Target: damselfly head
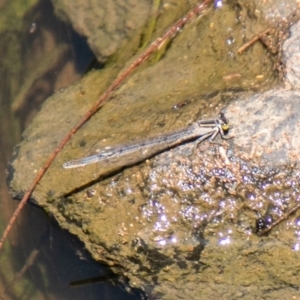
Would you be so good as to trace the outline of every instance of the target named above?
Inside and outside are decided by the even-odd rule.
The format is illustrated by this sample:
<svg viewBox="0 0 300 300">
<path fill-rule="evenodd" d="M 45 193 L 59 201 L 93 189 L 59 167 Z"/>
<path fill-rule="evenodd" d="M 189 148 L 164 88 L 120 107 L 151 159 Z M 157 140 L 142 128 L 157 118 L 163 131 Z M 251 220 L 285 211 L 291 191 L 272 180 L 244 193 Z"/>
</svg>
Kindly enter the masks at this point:
<svg viewBox="0 0 300 300">
<path fill-rule="evenodd" d="M 220 113 L 221 126 L 223 130 L 224 132 L 225 130 L 225 132 L 229 130 L 230 126 L 228 120 L 225 116 L 223 112 Z"/>
</svg>

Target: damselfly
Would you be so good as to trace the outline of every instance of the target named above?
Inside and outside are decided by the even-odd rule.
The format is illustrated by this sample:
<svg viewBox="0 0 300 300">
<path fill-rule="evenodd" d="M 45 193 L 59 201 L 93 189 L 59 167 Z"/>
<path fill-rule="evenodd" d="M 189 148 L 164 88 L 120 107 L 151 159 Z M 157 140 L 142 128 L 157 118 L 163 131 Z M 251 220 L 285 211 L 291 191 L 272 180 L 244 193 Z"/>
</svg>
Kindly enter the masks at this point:
<svg viewBox="0 0 300 300">
<path fill-rule="evenodd" d="M 212 142 L 219 133 L 223 139 L 232 138 L 225 135 L 229 129 L 228 121 L 223 113 L 220 113 L 218 118 L 197 121 L 188 127 L 187 128 L 170 133 L 164 134 L 154 138 L 131 144 L 120 145 L 113 147 L 106 147 L 97 154 L 82 158 L 65 162 L 62 166 L 67 169 L 81 167 L 94 163 L 104 161 L 131 154 L 134 155 L 137 153 L 142 152 L 144 159 L 183 143 L 189 141 L 197 139 L 197 144 L 207 139 Z"/>
</svg>

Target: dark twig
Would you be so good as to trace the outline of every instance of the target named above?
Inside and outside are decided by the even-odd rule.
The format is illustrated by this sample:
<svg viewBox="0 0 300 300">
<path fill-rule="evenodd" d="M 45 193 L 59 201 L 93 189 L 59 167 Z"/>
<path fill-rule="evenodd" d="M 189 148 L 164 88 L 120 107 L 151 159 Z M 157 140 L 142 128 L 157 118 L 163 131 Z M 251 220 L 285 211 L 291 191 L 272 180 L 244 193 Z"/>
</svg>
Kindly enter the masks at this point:
<svg viewBox="0 0 300 300">
<path fill-rule="evenodd" d="M 256 41 L 261 40 L 272 30 L 275 29 L 275 30 L 284 32 L 289 28 L 296 22 L 299 20 L 300 16 L 300 9 L 298 8 L 297 8 L 290 14 L 280 23 L 276 23 L 276 24 L 257 34 L 249 41 L 242 45 L 237 51 L 238 54 L 242 54 L 242 53 L 256 42 Z"/>
<path fill-rule="evenodd" d="M 257 232 L 259 233 L 256 233 L 260 236 L 266 235 L 267 234 L 276 226 L 287 219 L 300 208 L 300 203 L 299 203 L 296 205 L 287 212 L 287 213 L 280 217 L 270 225 L 264 229 Z"/>
<path fill-rule="evenodd" d="M 272 29 L 270 28 L 269 28 L 264 31 L 256 35 L 249 41 L 241 46 L 237 51 L 238 54 L 242 54 L 246 49 L 253 45 L 256 41 L 260 39 L 268 33 Z"/>
<path fill-rule="evenodd" d="M 131 73 L 154 52 L 169 39 L 174 38 L 187 23 L 203 12 L 204 9 L 210 4 L 211 0 L 204 0 L 203 2 L 199 3 L 165 32 L 162 36 L 158 38 L 136 59 L 117 77 L 97 101 L 94 105 L 85 115 L 73 129 L 69 132 L 50 156 L 44 165 L 39 171 L 33 182 L 24 195 L 16 210 L 12 216 L 4 232 L 0 241 L 0 250 L 3 246 L 3 244 L 9 233 L 16 219 L 22 210 L 36 186 L 38 184 L 57 155 L 71 138 L 81 127 L 87 121 L 93 116 L 108 98 L 111 94 L 127 77 Z"/>
<path fill-rule="evenodd" d="M 36 259 L 39 253 L 40 252 L 36 249 L 32 251 L 28 258 L 27 258 L 25 263 L 21 269 L 15 276 L 13 280 L 9 285 L 4 291 L 5 294 L 7 294 L 22 277 L 28 269 L 32 266 Z"/>
</svg>

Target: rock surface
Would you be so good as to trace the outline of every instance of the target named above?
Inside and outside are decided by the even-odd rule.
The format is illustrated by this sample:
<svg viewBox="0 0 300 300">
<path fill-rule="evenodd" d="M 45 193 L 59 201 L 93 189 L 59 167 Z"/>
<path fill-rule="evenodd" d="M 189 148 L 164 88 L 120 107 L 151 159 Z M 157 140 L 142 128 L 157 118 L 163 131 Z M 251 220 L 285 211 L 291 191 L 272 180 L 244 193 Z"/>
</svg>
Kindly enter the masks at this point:
<svg viewBox="0 0 300 300">
<path fill-rule="evenodd" d="M 89 44 L 100 62 L 105 62 L 109 57 L 115 53 L 126 40 L 130 40 L 133 35 L 141 35 L 148 19 L 151 10 L 150 2 L 145 0 L 115 1 L 75 1 L 53 0 L 53 4 L 55 8 L 56 13 L 62 20 L 70 22 L 78 33 L 86 37 Z"/>
</svg>

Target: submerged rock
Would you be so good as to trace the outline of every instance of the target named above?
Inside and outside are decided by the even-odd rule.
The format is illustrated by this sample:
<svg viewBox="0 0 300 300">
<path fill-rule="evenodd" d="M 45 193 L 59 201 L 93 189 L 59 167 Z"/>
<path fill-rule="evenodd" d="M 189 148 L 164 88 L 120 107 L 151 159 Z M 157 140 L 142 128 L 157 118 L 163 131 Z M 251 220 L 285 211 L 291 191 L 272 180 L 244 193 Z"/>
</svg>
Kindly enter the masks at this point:
<svg viewBox="0 0 300 300">
<path fill-rule="evenodd" d="M 300 91 L 278 89 L 258 94 L 214 91 L 208 95 L 205 86 L 203 95 L 195 84 L 201 73 L 195 62 L 197 55 L 190 49 L 189 58 L 179 56 L 186 62 L 184 69 L 175 74 L 182 62 L 175 64 L 173 49 L 192 39 L 194 51 L 200 41 L 184 34 L 180 43 L 173 45 L 165 58 L 158 63 L 136 73 L 115 93 L 113 98 L 74 136 L 68 145 L 58 156 L 32 195 L 32 200 L 54 216 L 61 226 L 79 237 L 96 260 L 110 265 L 114 272 L 129 279 L 132 286 L 141 288 L 159 299 L 187 298 L 191 299 L 216 297 L 229 298 L 256 298 L 267 297 L 278 298 L 281 293 L 290 298 L 298 292 L 298 279 L 299 221 L 297 215 L 276 227 L 269 236 L 261 237 L 255 234 L 283 215 L 298 203 L 300 171 L 298 167 L 300 135 L 296 129 L 300 118 Z M 21 195 L 31 182 L 34 175 L 58 143 L 85 112 L 109 80 L 109 70 L 98 72 L 91 72 L 79 83 L 51 97 L 25 133 L 23 143 L 16 149 L 15 160 L 11 163 L 9 184 L 14 195 Z M 143 137 L 184 127 L 197 119 L 217 114 L 222 104 L 228 104 L 224 111 L 232 126 L 229 132 L 235 138 L 225 141 L 219 139 L 217 144 L 191 142 L 164 152 L 130 167 L 124 168 L 124 160 L 90 165 L 83 168 L 66 170 L 62 168 L 62 162 L 87 155 L 103 147 L 135 140 Z M 170 109 L 186 98 L 189 104 L 181 109 Z M 191 26 L 188 30 L 194 34 L 197 28 Z"/>
</svg>

